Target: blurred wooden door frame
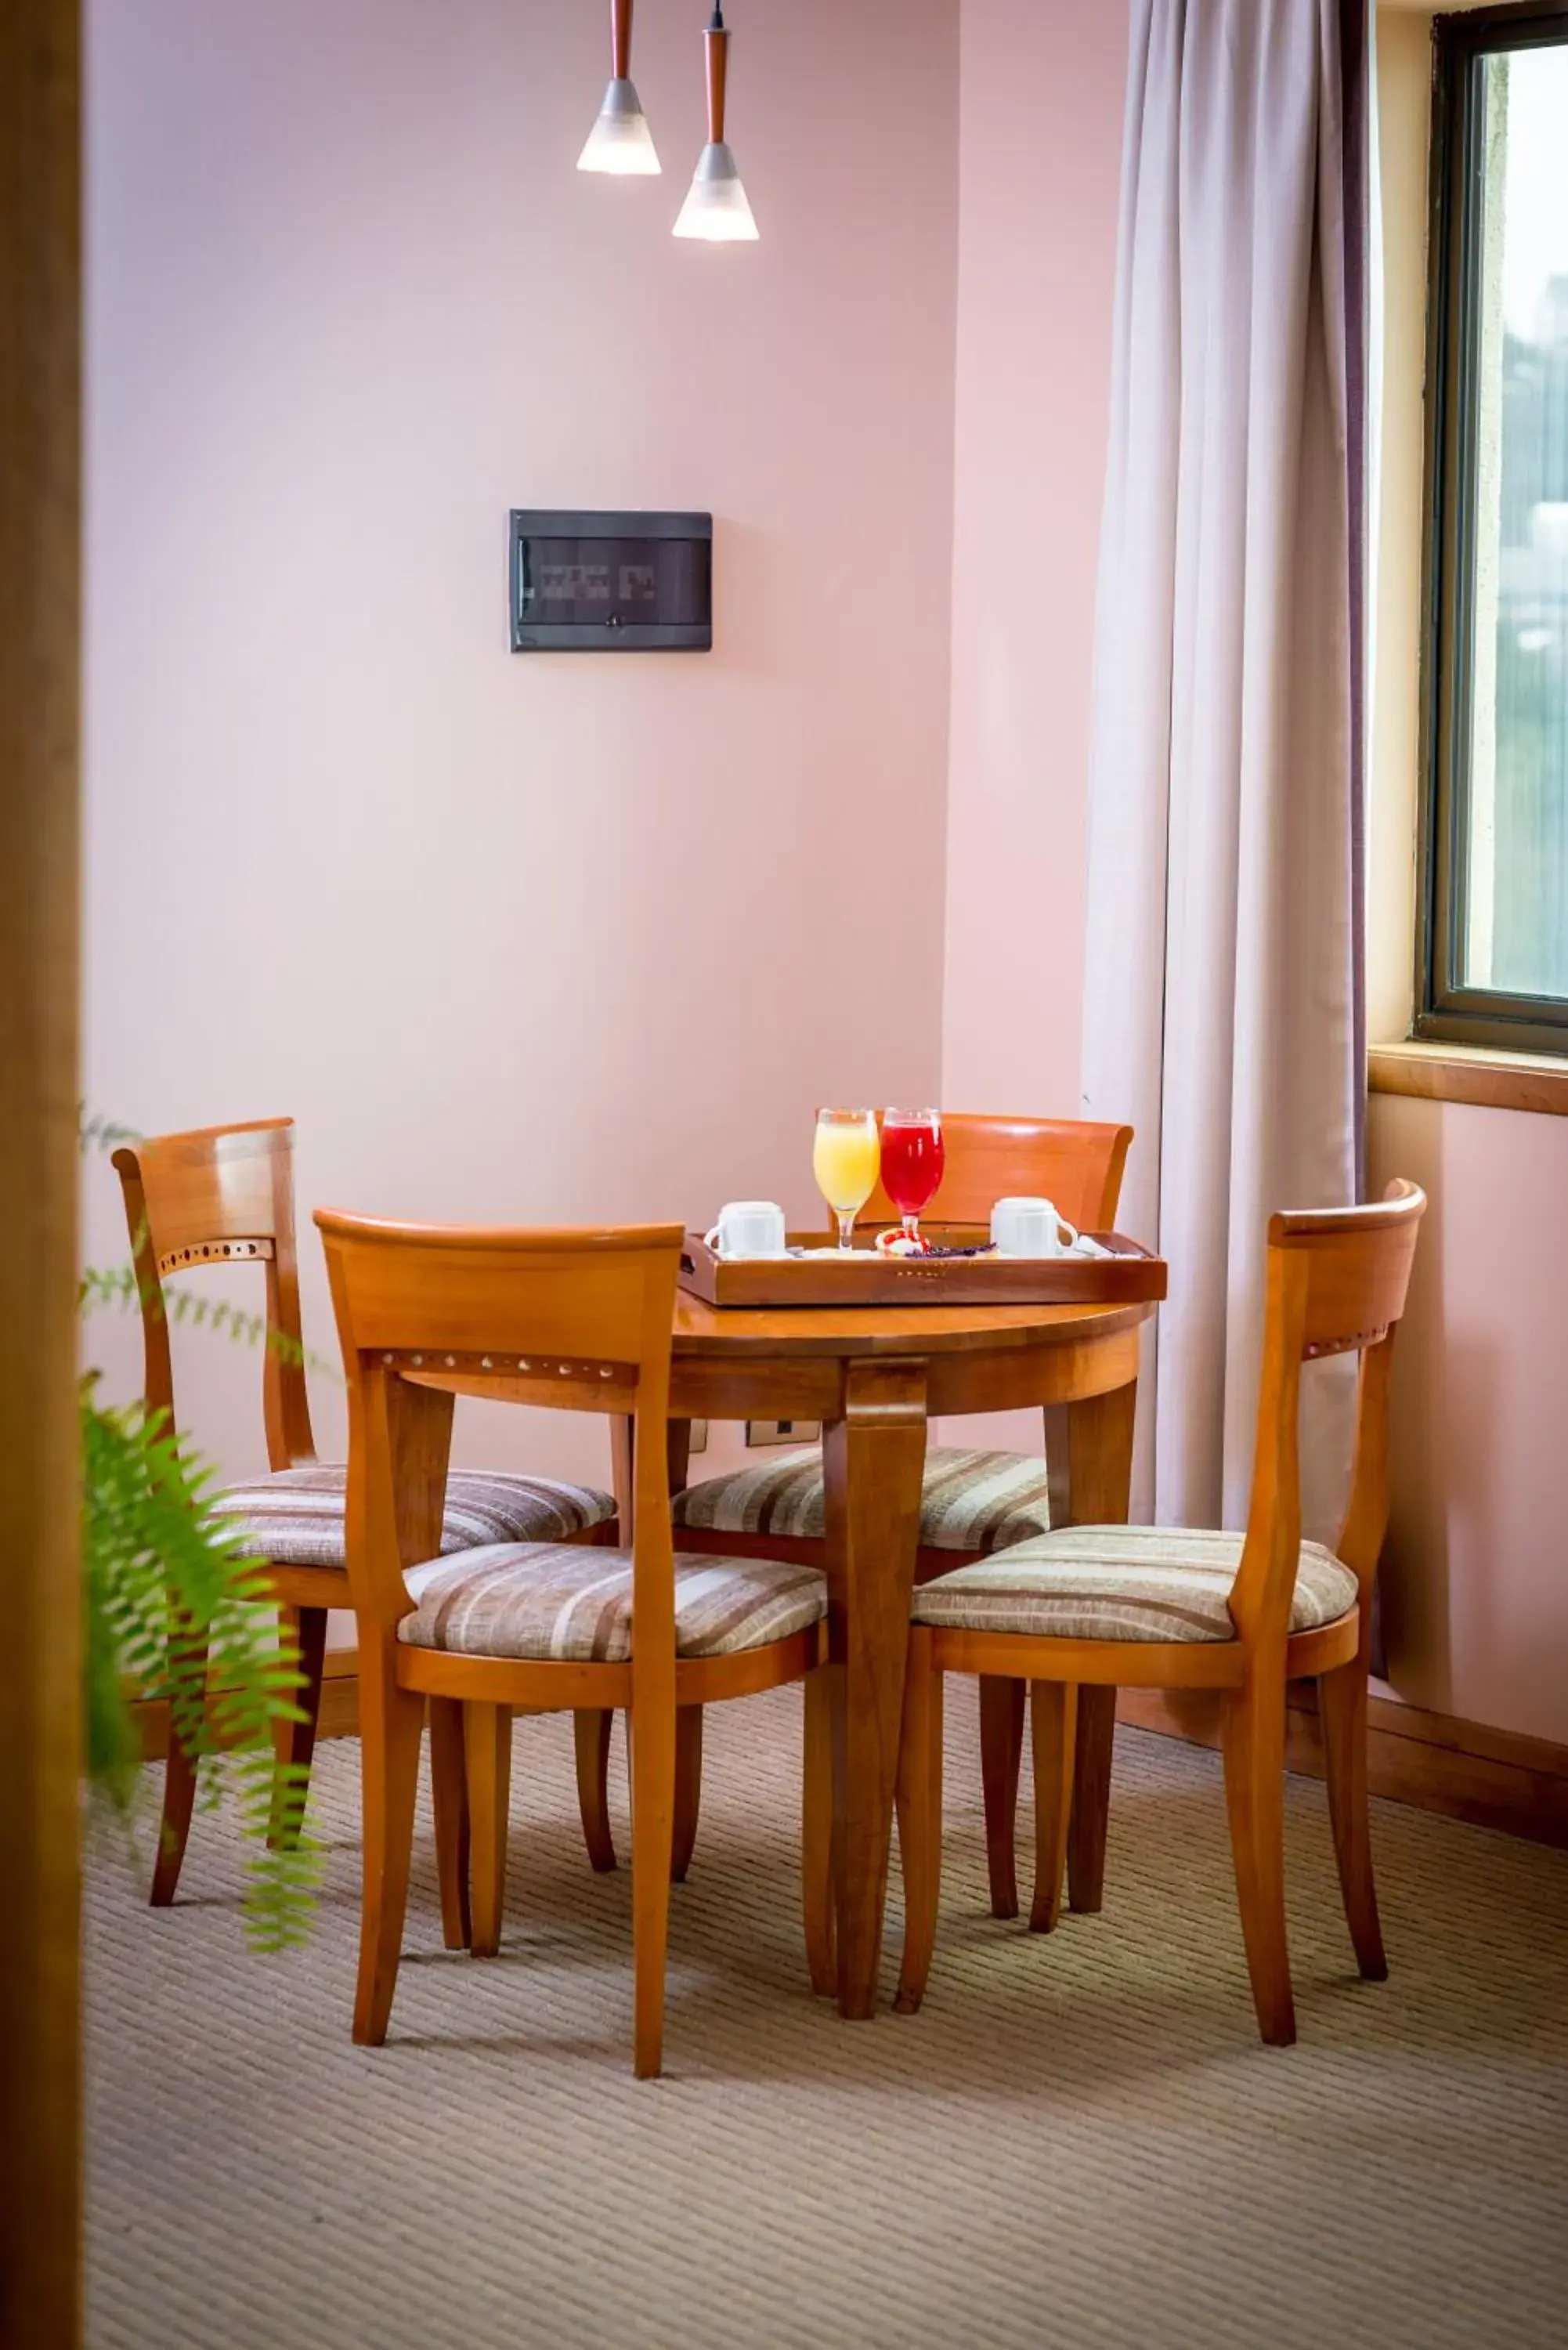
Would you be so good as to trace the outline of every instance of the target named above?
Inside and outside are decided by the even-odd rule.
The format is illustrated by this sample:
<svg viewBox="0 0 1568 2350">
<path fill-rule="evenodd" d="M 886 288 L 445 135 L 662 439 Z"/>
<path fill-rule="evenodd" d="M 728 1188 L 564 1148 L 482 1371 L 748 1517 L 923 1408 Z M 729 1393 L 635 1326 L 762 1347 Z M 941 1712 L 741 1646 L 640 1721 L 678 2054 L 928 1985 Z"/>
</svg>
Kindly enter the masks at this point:
<svg viewBox="0 0 1568 2350">
<path fill-rule="evenodd" d="M 0 1564 L 7 1619 L 0 1651 L 0 1879 L 6 1912 L 0 1955 L 0 2342 L 68 2350 L 80 2333 L 79 1860 L 78 1808 L 79 1708 L 76 1376 L 79 615 L 80 0 L 6 0 L 0 11 L 0 868 L 5 891 L 0 943 Z"/>
</svg>

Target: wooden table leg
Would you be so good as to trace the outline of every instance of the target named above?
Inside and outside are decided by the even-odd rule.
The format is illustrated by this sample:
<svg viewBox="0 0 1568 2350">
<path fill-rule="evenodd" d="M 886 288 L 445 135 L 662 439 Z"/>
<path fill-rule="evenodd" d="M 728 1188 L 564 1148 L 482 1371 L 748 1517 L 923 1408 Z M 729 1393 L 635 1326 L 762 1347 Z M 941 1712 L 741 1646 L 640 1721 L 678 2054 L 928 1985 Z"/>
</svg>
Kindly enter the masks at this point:
<svg viewBox="0 0 1568 2350">
<path fill-rule="evenodd" d="M 858 1360 L 846 1365 L 843 1416 L 825 1428 L 826 1541 L 830 1591 L 829 1650 L 833 1718 L 833 1783 L 838 2005 L 845 2018 L 868 2019 L 876 2009 L 926 1438 L 926 1368 L 919 1362 Z"/>
<path fill-rule="evenodd" d="M 1045 1410 L 1052 1525 L 1126 1523 L 1129 1514 L 1137 1382 L 1099 1396 Z M 1069 1902 L 1075 1912 L 1097 1912 L 1102 1905 L 1116 1695 L 1115 1688 L 1096 1686 L 1080 1691 L 1074 1753 L 1073 1801 L 1067 1855 Z"/>
</svg>

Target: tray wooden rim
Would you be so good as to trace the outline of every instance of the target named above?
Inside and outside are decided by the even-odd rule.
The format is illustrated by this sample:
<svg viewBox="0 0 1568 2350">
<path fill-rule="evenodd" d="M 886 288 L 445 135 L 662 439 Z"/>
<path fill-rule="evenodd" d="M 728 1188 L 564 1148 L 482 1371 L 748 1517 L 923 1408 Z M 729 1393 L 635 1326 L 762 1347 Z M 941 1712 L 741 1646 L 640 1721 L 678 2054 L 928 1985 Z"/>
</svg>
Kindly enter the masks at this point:
<svg viewBox="0 0 1568 2350">
<path fill-rule="evenodd" d="M 682 1291 L 716 1310 L 984 1307 L 1029 1305 L 1085 1305 L 1158 1303 L 1167 1295 L 1168 1269 L 1165 1261 L 1126 1234 L 1106 1232 L 1088 1234 L 1114 1251 L 1110 1257 L 1026 1259 L 987 1256 L 932 1260 L 891 1258 L 860 1247 L 854 1253 L 865 1262 L 851 1270 L 821 1256 L 740 1260 L 730 1263 L 717 1257 L 701 1232 L 686 1232 L 678 1284 Z M 826 1249 L 826 1239 L 820 1232 L 788 1233 L 788 1245 Z M 931 1226 L 956 1238 L 984 1237 L 979 1227 Z"/>
</svg>

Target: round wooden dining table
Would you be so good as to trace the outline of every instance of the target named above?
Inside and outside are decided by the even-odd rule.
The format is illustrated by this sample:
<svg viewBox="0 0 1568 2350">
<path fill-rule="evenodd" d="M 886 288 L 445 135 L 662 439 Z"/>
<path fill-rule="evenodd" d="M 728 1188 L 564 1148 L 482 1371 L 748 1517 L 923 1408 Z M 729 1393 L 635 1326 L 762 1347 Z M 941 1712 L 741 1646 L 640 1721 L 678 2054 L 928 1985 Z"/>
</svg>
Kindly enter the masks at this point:
<svg viewBox="0 0 1568 2350">
<path fill-rule="evenodd" d="M 846 2018 L 875 2012 L 928 1421 L 933 1417 L 1040 1407 L 1044 1413 L 1052 1523 L 1122 1523 L 1127 1520 L 1140 1327 L 1153 1305 L 723 1309 L 680 1292 L 675 1310 L 670 1452 L 672 1486 L 684 1485 L 691 1419 L 820 1419 L 826 1478 L 838 2008 Z M 1107 1766 L 1116 1693 L 1096 1691 L 1080 1718 L 1077 1781 Z"/>
</svg>

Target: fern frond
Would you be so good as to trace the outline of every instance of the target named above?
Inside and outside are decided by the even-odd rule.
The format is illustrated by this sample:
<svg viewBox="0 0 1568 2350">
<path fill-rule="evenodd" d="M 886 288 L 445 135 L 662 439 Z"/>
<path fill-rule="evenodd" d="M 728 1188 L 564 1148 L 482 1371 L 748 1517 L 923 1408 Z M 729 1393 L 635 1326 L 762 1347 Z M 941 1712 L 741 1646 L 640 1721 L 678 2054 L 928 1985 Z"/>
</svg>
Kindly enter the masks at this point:
<svg viewBox="0 0 1568 2350">
<path fill-rule="evenodd" d="M 78 1309 L 85 1313 L 109 1306 L 124 1307 L 141 1305 L 141 1292 L 133 1265 L 122 1265 L 109 1268 L 85 1267 L 78 1279 Z"/>
<path fill-rule="evenodd" d="M 232 1780 L 246 1832 L 257 1830 L 262 1788 L 269 1818 L 274 1797 L 274 1725 L 299 1720 L 296 1671 L 275 1646 L 270 1606 L 254 1563 L 241 1555 L 235 1530 L 212 1513 L 213 1469 L 182 1446 L 163 1421 L 146 1418 L 140 1407 L 100 1406 L 91 1378 L 83 1382 L 80 1403 L 86 1618 L 87 1767 L 90 1782 L 124 1814 L 135 1789 L 138 1744 L 122 1680 L 128 1671 L 146 1695 L 168 1700 L 171 1736 L 203 1762 L 202 1793 L 209 1802 Z M 271 1949 L 297 1939 L 307 1913 L 319 1860 L 313 1840 L 300 1832 L 273 1852 L 254 1842 L 247 1891 L 247 1920 L 253 1939 Z"/>
<path fill-rule="evenodd" d="M 261 1346 L 283 1361 L 340 1379 L 340 1367 L 307 1349 L 289 1333 L 269 1327 L 265 1314 L 238 1307 L 229 1300 L 160 1281 L 142 1286 L 133 1264 L 108 1267 L 84 1267 L 78 1280 L 78 1308 L 85 1314 L 107 1308 L 140 1310 L 145 1304 L 174 1324 L 203 1327 L 247 1345 Z"/>
</svg>

